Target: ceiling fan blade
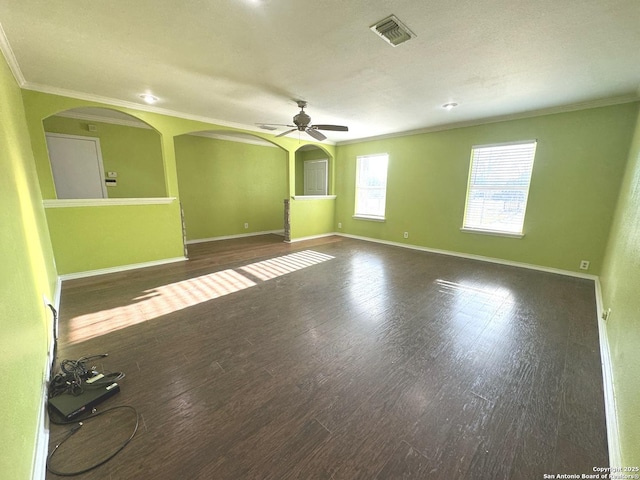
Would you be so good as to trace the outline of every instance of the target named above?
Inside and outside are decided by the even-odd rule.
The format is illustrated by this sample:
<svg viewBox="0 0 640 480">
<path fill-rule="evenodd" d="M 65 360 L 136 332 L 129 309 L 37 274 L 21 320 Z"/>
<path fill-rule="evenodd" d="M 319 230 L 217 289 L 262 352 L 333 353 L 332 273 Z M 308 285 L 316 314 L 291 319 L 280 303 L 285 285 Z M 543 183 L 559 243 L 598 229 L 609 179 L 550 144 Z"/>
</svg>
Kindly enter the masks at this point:
<svg viewBox="0 0 640 480">
<path fill-rule="evenodd" d="M 297 128 L 293 128 L 293 129 L 286 131 L 275 136 L 277 137 L 281 137 L 286 135 L 297 130 Z"/>
<path fill-rule="evenodd" d="M 285 124 L 266 123 L 265 123 L 256 123 L 257 126 L 263 128 L 261 127 L 280 126 L 284 126 L 292 128 L 296 126 L 295 125 Z"/>
<path fill-rule="evenodd" d="M 308 128 L 307 127 L 306 132 L 307 133 L 314 138 L 319 141 L 324 141 L 327 137 L 313 128 Z"/>
<path fill-rule="evenodd" d="M 346 126 L 334 125 L 313 125 L 312 128 L 321 130 L 338 131 L 348 131 L 348 127 Z"/>
</svg>

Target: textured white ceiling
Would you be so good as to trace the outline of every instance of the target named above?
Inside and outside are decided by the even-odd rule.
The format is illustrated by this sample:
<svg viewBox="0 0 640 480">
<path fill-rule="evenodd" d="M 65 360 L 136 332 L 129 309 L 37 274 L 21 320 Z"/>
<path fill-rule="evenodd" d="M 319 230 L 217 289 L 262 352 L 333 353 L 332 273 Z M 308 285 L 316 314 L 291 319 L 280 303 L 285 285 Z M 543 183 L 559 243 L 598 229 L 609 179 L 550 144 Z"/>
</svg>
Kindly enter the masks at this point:
<svg viewBox="0 0 640 480">
<path fill-rule="evenodd" d="M 84 97 L 92 96 L 143 104 L 138 94 L 149 91 L 161 99 L 154 107 L 190 116 L 205 117 L 221 123 L 246 125 L 254 130 L 257 123 L 289 123 L 297 110 L 294 99 L 306 99 L 313 123 L 348 124 L 350 132 L 326 132 L 334 142 L 473 121 L 602 100 L 614 102 L 638 98 L 640 83 L 640 0 L 428 0 L 320 0 L 190 0 L 184 3 L 166 0 L 9 0 L 0 3 L 0 21 L 9 44 L 24 78 L 23 87 Z M 370 25 L 393 13 L 418 36 L 394 49 L 369 30 Z M 449 101 L 460 105 L 450 112 L 440 108 Z"/>
</svg>

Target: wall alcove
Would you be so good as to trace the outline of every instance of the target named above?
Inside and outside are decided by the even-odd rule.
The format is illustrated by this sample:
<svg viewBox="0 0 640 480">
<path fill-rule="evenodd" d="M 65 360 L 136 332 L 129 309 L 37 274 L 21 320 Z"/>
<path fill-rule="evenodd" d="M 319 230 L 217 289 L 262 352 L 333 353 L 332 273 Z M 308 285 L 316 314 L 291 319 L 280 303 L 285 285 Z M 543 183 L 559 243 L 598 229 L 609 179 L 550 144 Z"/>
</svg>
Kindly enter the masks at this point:
<svg viewBox="0 0 640 480">
<path fill-rule="evenodd" d="M 160 134 L 147 124 L 132 116 L 116 110 L 96 107 L 81 107 L 63 111 L 42 120 L 57 199 L 155 198 L 167 196 Z"/>
</svg>

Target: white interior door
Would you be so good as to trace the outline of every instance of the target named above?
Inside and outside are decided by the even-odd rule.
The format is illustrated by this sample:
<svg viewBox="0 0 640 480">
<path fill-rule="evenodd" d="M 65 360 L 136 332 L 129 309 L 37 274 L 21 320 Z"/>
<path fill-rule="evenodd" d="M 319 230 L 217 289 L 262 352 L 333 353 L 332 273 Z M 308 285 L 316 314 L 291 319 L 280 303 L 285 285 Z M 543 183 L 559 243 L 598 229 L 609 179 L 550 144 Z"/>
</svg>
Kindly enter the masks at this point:
<svg viewBox="0 0 640 480">
<path fill-rule="evenodd" d="M 47 133 L 46 138 L 51 166 L 55 184 L 57 199 L 64 199 L 108 198 L 105 183 L 104 173 L 99 138 Z"/>
<path fill-rule="evenodd" d="M 323 159 L 321 160 L 310 160 L 304 162 L 304 195 L 327 195 L 328 165 L 328 159 Z"/>
</svg>

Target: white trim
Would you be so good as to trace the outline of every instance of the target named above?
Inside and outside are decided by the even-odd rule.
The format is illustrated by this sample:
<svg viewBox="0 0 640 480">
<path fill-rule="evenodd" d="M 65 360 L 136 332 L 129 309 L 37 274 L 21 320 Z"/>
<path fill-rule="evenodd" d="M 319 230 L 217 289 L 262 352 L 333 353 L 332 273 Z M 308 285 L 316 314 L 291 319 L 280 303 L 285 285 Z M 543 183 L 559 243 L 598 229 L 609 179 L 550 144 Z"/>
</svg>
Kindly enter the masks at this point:
<svg viewBox="0 0 640 480">
<path fill-rule="evenodd" d="M 352 216 L 353 219 L 357 220 L 361 220 L 377 222 L 386 222 L 386 217 L 382 217 L 366 216 L 361 214 L 357 214 Z"/>
<path fill-rule="evenodd" d="M 336 235 L 340 235 L 333 232 L 329 233 L 323 234 L 321 234 L 310 236 L 292 239 L 289 241 L 284 241 L 287 243 L 294 243 L 303 241 L 310 240 L 327 237 Z"/>
<path fill-rule="evenodd" d="M 91 94 L 45 85 L 25 81 L 21 86 L 23 89 L 28 90 L 92 102 L 99 103 L 109 106 L 116 106 L 141 111 L 153 113 L 206 123 L 229 128 L 254 132 L 266 135 L 264 130 L 256 126 L 241 124 L 199 115 L 190 114 L 186 113 L 144 104 Z M 333 141 L 325 140 L 321 142 L 315 141 L 314 143 L 332 145 L 336 145 Z M 269 134 L 269 135 L 275 137 L 275 135 Z"/>
<path fill-rule="evenodd" d="M 0 50 L 3 54 L 10 69 L 16 81 L 21 88 L 24 88 L 26 81 L 5 32 L 1 24 L 0 25 Z"/>
<path fill-rule="evenodd" d="M 230 141 L 234 142 L 261 146 L 268 147 L 278 148 L 282 149 L 283 147 L 270 142 L 259 137 L 250 138 L 228 134 L 217 133 L 208 131 L 201 132 L 197 132 L 186 134 L 192 136 L 196 136 L 209 138 L 226 141 Z"/>
<path fill-rule="evenodd" d="M 102 199 L 108 199 L 108 193 L 105 178 L 105 172 L 102 155 L 100 138 L 91 136 L 75 135 L 60 133 L 45 132 L 45 139 L 54 138 L 77 140 L 85 142 L 89 141 L 94 143 L 98 165 L 98 172 L 100 179 L 100 184 L 102 195 Z M 54 170 L 54 163 L 51 158 L 51 152 L 52 144 L 51 146 L 47 140 L 47 146 L 49 153 L 50 163 L 54 179 L 54 185 L 56 180 L 56 176 Z M 61 179 L 58 176 L 58 181 Z"/>
<path fill-rule="evenodd" d="M 193 244 L 211 242 L 215 241 L 233 239 L 264 235 L 270 234 L 274 234 L 282 236 L 284 235 L 284 230 L 273 230 L 273 231 L 252 232 L 252 233 L 238 234 L 223 236 L 206 238 L 187 240 L 186 245 Z"/>
<path fill-rule="evenodd" d="M 623 467 L 622 462 L 621 445 L 618 427 L 618 418 L 611 359 L 606 322 L 602 319 L 603 309 L 602 293 L 599 278 L 595 279 L 595 290 L 600 351 L 602 370 L 606 422 L 609 457 L 609 467 Z"/>
<path fill-rule="evenodd" d="M 433 126 L 420 129 L 385 134 L 337 142 L 336 145 L 340 146 L 407 136 L 418 135 L 443 131 L 509 121 L 531 118 L 542 116 L 583 110 L 595 108 L 611 106 L 640 101 L 640 87 L 637 93 L 617 97 L 600 99 L 592 101 L 547 108 L 536 110 L 504 115 Z"/>
<path fill-rule="evenodd" d="M 89 277 L 94 276 L 113 273 L 117 273 L 135 269 L 145 268 L 155 266 L 184 261 L 189 260 L 185 257 L 174 257 L 176 258 L 171 258 L 135 264 L 131 264 L 88 271 L 72 273 L 60 275 L 60 279 L 63 281 Z"/>
<path fill-rule="evenodd" d="M 533 144 L 533 143 L 537 144 L 537 139 L 530 139 L 526 140 L 519 140 L 504 142 L 495 143 L 487 144 L 480 144 L 472 145 L 472 149 L 490 148 L 497 147 L 516 145 L 529 144 Z"/>
<path fill-rule="evenodd" d="M 525 234 L 519 233 L 504 232 L 498 231 L 488 230 L 468 228 L 463 227 L 459 230 L 464 233 L 478 234 L 485 235 L 506 237 L 513 238 L 523 238 Z"/>
<path fill-rule="evenodd" d="M 38 419 L 38 426 L 36 431 L 34 459 L 32 470 L 32 480 L 44 480 L 46 476 L 46 464 L 48 453 L 49 433 L 49 419 L 46 413 L 47 407 L 47 401 L 48 393 L 47 382 L 43 382 L 40 401 L 40 405 Z"/>
<path fill-rule="evenodd" d="M 327 196 L 328 192 L 329 176 L 329 158 L 320 159 L 303 160 L 303 181 L 304 187 L 303 196 Z M 324 194 L 318 195 L 313 195 L 307 194 L 307 182 L 309 169 L 310 169 L 312 164 L 323 164 L 324 176 L 324 189 L 323 187 Z"/>
<path fill-rule="evenodd" d="M 293 199 L 298 201 L 315 200 L 334 200 L 338 197 L 335 195 L 298 195 L 292 197 Z"/>
<path fill-rule="evenodd" d="M 596 280 L 598 277 L 594 275 L 570 271 L 566 270 L 507 260 L 497 258 L 459 252 L 436 249 L 409 244 L 389 241 L 367 237 L 360 236 L 337 232 L 332 234 L 341 236 L 366 241 L 416 250 L 445 255 L 505 265 L 523 268 L 550 273 L 592 280 Z"/>
<path fill-rule="evenodd" d="M 134 117 L 130 120 L 118 118 L 79 112 L 67 110 L 53 115 L 55 117 L 60 117 L 97 122 L 111 124 L 154 130 L 152 127 L 142 121 L 137 119 Z"/>
<path fill-rule="evenodd" d="M 32 479 L 37 480 L 44 480 L 46 476 L 46 462 L 48 454 L 50 432 L 49 431 L 49 421 L 47 412 L 48 383 L 50 379 L 50 373 L 53 362 L 54 346 L 55 342 L 54 331 L 58 331 L 57 324 L 48 331 L 48 345 L 46 358 L 46 362 L 44 368 L 43 379 L 38 420 L 38 426 L 36 431 L 34 461 L 32 468 Z M 55 309 L 59 318 L 60 314 L 61 292 L 61 278 L 57 277 L 53 298 L 53 302 L 43 294 L 43 304 L 46 316 L 53 315 L 48 306 L 50 303 Z"/>
<path fill-rule="evenodd" d="M 158 197 L 156 198 L 120 198 L 98 199 L 49 199 L 43 200 L 43 204 L 44 208 L 58 208 L 81 207 L 95 207 L 121 205 L 146 205 L 169 204 L 176 200 L 176 197 Z"/>
</svg>

